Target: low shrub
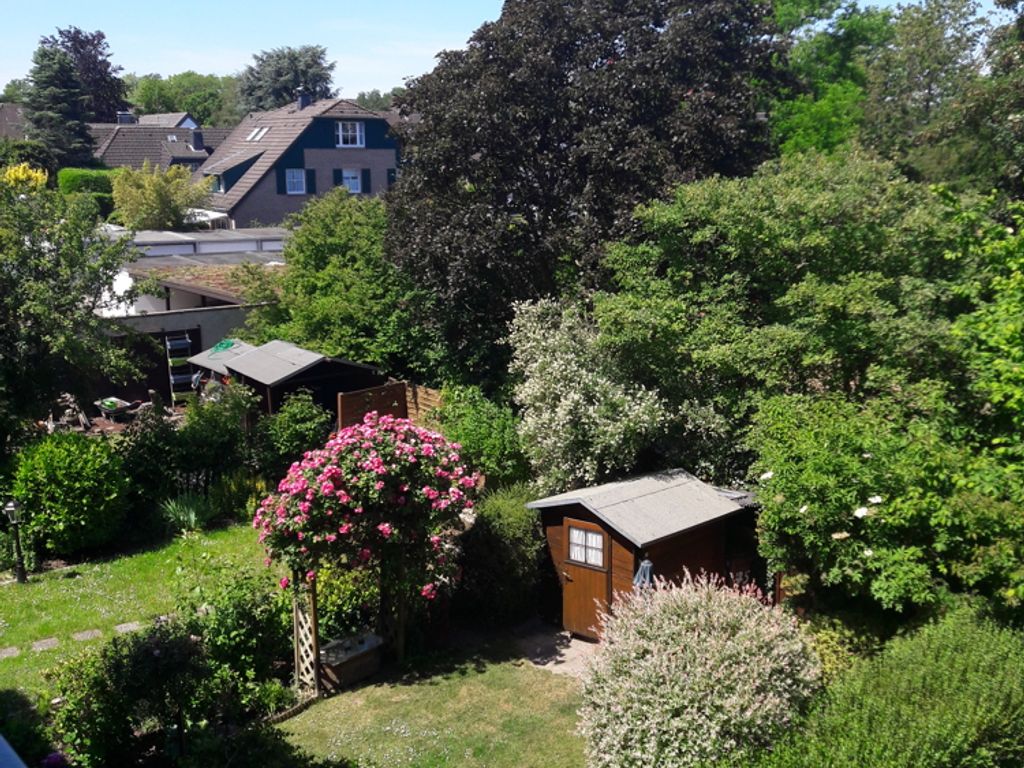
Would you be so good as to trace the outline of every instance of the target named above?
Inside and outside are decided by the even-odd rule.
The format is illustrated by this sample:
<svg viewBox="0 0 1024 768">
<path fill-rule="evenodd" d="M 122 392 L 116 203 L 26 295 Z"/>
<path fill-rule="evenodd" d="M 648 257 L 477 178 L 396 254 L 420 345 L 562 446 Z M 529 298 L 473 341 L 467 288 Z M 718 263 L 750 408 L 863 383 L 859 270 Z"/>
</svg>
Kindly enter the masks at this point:
<svg viewBox="0 0 1024 768">
<path fill-rule="evenodd" d="M 193 492 L 187 492 L 174 498 L 166 499 L 160 504 L 161 514 L 167 530 L 171 533 L 186 533 L 203 529 L 216 517 L 216 510 L 212 507 L 209 498 Z"/>
<path fill-rule="evenodd" d="M 247 679 L 263 681 L 272 679 L 275 662 L 290 659 L 292 638 L 291 600 L 289 593 L 277 588 L 268 575 L 247 570 L 222 569 L 221 573 L 178 602 L 179 615 L 188 617 L 189 629 L 203 637 L 210 657 L 216 663 L 229 667 Z"/>
<path fill-rule="evenodd" d="M 317 593 L 319 632 L 321 638 L 334 639 L 352 636 L 376 626 L 380 605 L 380 595 L 375 573 L 364 569 L 349 569 L 342 566 L 329 564 L 321 566 L 317 574 Z"/>
<path fill-rule="evenodd" d="M 453 608 L 455 615 L 488 625 L 502 625 L 524 619 L 536 612 L 545 552 L 545 543 L 537 512 L 526 508 L 525 504 L 534 497 L 527 485 L 517 484 L 485 495 L 476 508 L 476 519 L 472 527 L 461 536 L 462 552 L 461 556 L 462 576 L 455 594 Z"/>
<path fill-rule="evenodd" d="M 881 654 L 858 665 L 831 686 L 822 701 L 810 715 L 804 729 L 795 733 L 761 763 L 765 768 L 819 768 L 823 766 L 871 766 L 875 768 L 1007 768 L 1024 764 L 1024 636 L 980 618 L 974 611 L 963 607 L 909 637 L 893 639 Z"/>
<path fill-rule="evenodd" d="M 119 171 L 110 169 L 70 168 L 62 168 L 57 174 L 57 184 L 59 189 L 63 194 L 86 193 L 95 193 L 107 195 L 112 195 L 113 187 L 113 179 Z"/>
<path fill-rule="evenodd" d="M 175 495 L 178 487 L 174 460 L 177 431 L 161 405 L 140 411 L 132 422 L 118 438 L 116 448 L 132 487 L 133 506 L 140 511 L 154 509 L 162 501 Z"/>
<path fill-rule="evenodd" d="M 269 481 L 275 483 L 284 475 L 292 463 L 301 459 L 304 452 L 320 447 L 326 442 L 334 422 L 333 415 L 315 403 L 310 392 L 300 390 L 287 396 L 276 414 L 263 416 L 258 422 L 254 444 L 254 463 L 258 472 Z"/>
<path fill-rule="evenodd" d="M 23 507 L 27 520 L 24 530 L 33 548 L 54 555 L 66 556 L 108 545 L 119 532 L 124 517 L 129 489 L 120 457 L 116 454 L 108 441 L 75 433 L 52 434 L 26 448 L 19 456 L 12 491 Z"/>
<path fill-rule="evenodd" d="M 522 449 L 517 429 L 518 419 L 509 407 L 497 404 L 486 398 L 479 388 L 466 386 L 446 386 L 442 392 L 442 407 L 437 411 L 436 416 L 440 430 L 446 437 L 462 446 L 462 456 L 486 477 L 487 487 L 493 489 L 528 480 L 530 476 L 529 465 Z"/>
<path fill-rule="evenodd" d="M 175 437 L 173 462 L 177 472 L 177 488 L 207 495 L 215 480 L 242 467 L 249 448 L 245 428 L 245 420 L 255 400 L 252 391 L 242 386 L 223 387 L 217 400 L 209 399 L 190 403 L 185 420 Z"/>
<path fill-rule="evenodd" d="M 18 165 L 22 163 L 27 163 L 33 168 L 45 171 L 51 180 L 51 185 L 57 171 L 58 163 L 52 152 L 43 142 L 32 140 L 23 140 L 0 138 L 0 166 Z"/>
<path fill-rule="evenodd" d="M 70 658 L 49 674 L 60 700 L 53 716 L 53 730 L 65 752 L 78 767 L 87 768 L 135 764 L 139 757 L 151 751 L 161 755 L 187 754 L 190 732 L 214 715 L 214 702 L 225 697 L 214 689 L 219 682 L 209 664 L 200 638 L 191 634 L 180 623 L 166 623 L 138 633 L 115 637 L 105 645 Z"/>
<path fill-rule="evenodd" d="M 740 765 L 784 733 L 817 689 L 820 667 L 792 616 L 766 606 L 753 594 L 729 590 L 710 578 L 698 577 L 676 585 L 658 581 L 654 587 L 619 596 L 609 615 L 602 616 L 602 638 L 584 685 L 581 725 L 587 744 L 588 764 L 594 768 L 650 767 L 669 768 Z"/>
</svg>

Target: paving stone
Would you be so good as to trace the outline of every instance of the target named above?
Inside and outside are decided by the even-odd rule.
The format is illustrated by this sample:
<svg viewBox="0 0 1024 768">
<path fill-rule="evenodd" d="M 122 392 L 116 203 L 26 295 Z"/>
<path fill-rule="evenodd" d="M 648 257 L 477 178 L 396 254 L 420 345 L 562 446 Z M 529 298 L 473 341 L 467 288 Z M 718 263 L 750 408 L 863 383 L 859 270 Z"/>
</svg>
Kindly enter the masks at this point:
<svg viewBox="0 0 1024 768">
<path fill-rule="evenodd" d="M 130 622 L 117 625 L 114 628 L 117 633 L 122 634 L 133 632 L 142 628 L 142 624 L 138 622 Z"/>
<path fill-rule="evenodd" d="M 59 643 L 58 638 L 48 638 L 37 641 L 32 644 L 32 649 L 35 651 L 42 651 L 51 649 L 57 647 Z"/>
<path fill-rule="evenodd" d="M 15 657 L 20 655 L 20 649 L 17 647 L 8 647 L 6 648 L 0 648 L 0 660 Z"/>
<path fill-rule="evenodd" d="M 100 630 L 93 629 L 72 634 L 73 639 L 77 641 L 85 641 L 95 639 L 101 637 L 102 634 Z"/>
</svg>

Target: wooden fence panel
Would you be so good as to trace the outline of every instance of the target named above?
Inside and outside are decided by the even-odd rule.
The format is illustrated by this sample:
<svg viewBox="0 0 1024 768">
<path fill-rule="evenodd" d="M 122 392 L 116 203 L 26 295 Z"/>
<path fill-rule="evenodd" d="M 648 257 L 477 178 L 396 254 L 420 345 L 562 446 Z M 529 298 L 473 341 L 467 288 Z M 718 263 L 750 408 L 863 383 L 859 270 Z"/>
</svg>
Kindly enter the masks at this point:
<svg viewBox="0 0 1024 768">
<path fill-rule="evenodd" d="M 373 411 L 402 418 L 408 418 L 418 425 L 429 427 L 431 412 L 441 406 L 441 395 L 440 391 L 407 382 L 394 382 L 382 386 L 338 394 L 338 413 L 337 428 L 340 429 L 361 422 L 366 414 Z"/>
</svg>

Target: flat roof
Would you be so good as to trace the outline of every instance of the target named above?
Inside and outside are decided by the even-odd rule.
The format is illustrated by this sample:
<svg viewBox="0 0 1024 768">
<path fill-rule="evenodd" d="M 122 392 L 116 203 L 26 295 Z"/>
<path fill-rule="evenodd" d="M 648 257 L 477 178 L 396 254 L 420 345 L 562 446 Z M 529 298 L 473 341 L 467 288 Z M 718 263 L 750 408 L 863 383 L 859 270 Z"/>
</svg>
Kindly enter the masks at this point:
<svg viewBox="0 0 1024 768">
<path fill-rule="evenodd" d="M 682 469 L 671 469 L 624 480 L 570 491 L 530 502 L 527 508 L 542 509 L 577 504 L 582 505 L 610 527 L 640 548 L 732 514 L 745 508 L 740 493 L 721 490 L 709 485 Z"/>
</svg>

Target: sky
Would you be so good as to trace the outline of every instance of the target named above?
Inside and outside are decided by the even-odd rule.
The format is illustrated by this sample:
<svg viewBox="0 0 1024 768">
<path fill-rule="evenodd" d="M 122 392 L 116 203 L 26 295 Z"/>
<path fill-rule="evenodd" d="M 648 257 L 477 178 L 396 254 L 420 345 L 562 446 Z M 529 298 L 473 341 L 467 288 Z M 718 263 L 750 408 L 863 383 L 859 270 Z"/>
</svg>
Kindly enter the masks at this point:
<svg viewBox="0 0 1024 768">
<path fill-rule="evenodd" d="M 209 0 L 199 3 L 188 0 L 161 1 L 85 0 L 5 0 L 3 18 L 4 42 L 0 49 L 0 86 L 27 73 L 40 37 L 54 33 L 56 27 L 76 26 L 86 31 L 103 30 L 112 54 L 111 61 L 123 67 L 125 73 L 169 75 L 188 70 L 221 75 L 238 72 L 251 62 L 253 53 L 279 47 L 313 44 L 326 46 L 329 61 L 335 61 L 334 84 L 347 98 L 375 88 L 385 91 L 402 84 L 406 78 L 431 71 L 437 52 L 461 47 L 481 24 L 499 17 L 502 0 L 389 0 L 385 2 L 346 2 L 318 0 Z"/>
<path fill-rule="evenodd" d="M 76 26 L 86 31 L 102 30 L 107 38 L 114 63 L 123 67 L 125 73 L 169 75 L 188 70 L 221 75 L 238 72 L 251 62 L 253 53 L 278 47 L 314 44 L 326 46 L 329 61 L 336 61 L 334 84 L 346 98 L 374 88 L 385 91 L 433 68 L 437 52 L 461 47 L 481 24 L 499 17 L 502 0 L 392 0 L 376 3 L 303 0 L 211 0 L 200 3 L 184 0 L 101 1 L 77 0 L 5 0 L 10 6 L 4 13 L 4 43 L 0 48 L 0 86 L 27 73 L 40 36 L 51 34 L 59 27 Z M 894 5 L 893 0 L 878 0 L 877 5 Z M 982 6 L 990 10 L 993 0 L 984 0 Z"/>
</svg>

